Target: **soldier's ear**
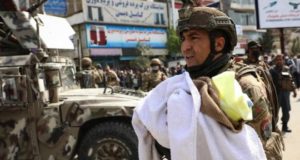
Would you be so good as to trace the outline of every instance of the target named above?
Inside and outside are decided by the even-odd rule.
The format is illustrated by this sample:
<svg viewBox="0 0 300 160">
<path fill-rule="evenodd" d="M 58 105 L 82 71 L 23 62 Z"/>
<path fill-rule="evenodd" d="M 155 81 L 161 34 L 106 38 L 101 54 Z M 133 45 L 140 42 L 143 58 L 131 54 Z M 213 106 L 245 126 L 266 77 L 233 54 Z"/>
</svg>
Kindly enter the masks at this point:
<svg viewBox="0 0 300 160">
<path fill-rule="evenodd" d="M 225 45 L 225 38 L 221 36 L 216 38 L 215 39 L 215 49 L 217 53 L 220 52 L 224 49 Z"/>
</svg>

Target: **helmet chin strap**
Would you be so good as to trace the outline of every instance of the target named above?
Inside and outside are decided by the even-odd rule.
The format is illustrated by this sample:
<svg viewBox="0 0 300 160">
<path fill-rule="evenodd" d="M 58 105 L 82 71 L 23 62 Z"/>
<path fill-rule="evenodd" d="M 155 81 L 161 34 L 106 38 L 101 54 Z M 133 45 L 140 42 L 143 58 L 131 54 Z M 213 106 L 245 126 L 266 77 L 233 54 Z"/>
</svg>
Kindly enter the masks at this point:
<svg viewBox="0 0 300 160">
<path fill-rule="evenodd" d="M 203 64 L 197 66 L 187 67 L 186 66 L 186 70 L 191 74 L 189 75 L 193 78 L 196 78 L 200 76 L 206 76 L 210 77 L 215 75 L 216 74 L 217 74 L 219 68 L 224 67 L 222 66 L 226 65 L 230 58 L 230 56 L 226 53 L 225 52 L 222 56 L 215 60 L 214 59 L 217 54 L 216 50 L 215 49 L 215 38 L 211 33 L 210 36 L 210 45 L 211 51 L 206 59 Z M 217 52 L 220 53 L 222 52 Z"/>
<path fill-rule="evenodd" d="M 216 54 L 215 45 L 215 38 L 211 33 L 211 31 L 209 35 L 210 39 L 210 51 L 211 51 L 208 55 L 208 56 L 202 65 L 203 65 L 204 68 L 210 64 L 211 64 L 213 60 L 217 53 Z"/>
</svg>

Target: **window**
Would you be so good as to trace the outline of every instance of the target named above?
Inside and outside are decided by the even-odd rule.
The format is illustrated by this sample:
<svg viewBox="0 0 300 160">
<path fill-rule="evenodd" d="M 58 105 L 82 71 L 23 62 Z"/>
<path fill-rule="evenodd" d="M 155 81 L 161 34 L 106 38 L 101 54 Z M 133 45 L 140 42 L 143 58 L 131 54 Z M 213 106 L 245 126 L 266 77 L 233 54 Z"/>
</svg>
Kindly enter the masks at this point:
<svg viewBox="0 0 300 160">
<path fill-rule="evenodd" d="M 12 103 L 23 102 L 27 102 L 27 99 L 26 76 L 12 75 L 5 75 L 1 77 L 0 84 L 0 96 L 2 103 Z"/>
<path fill-rule="evenodd" d="M 254 13 L 242 13 L 236 12 L 232 10 L 230 10 L 229 13 L 229 15 L 237 25 L 256 25 L 256 18 Z"/>
</svg>

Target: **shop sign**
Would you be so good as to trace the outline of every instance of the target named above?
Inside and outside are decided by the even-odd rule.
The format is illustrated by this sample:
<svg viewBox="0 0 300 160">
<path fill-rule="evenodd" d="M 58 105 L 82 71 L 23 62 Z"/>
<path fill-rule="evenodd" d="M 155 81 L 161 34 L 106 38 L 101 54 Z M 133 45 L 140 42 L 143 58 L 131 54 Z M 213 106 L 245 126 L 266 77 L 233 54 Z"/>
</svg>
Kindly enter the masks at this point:
<svg viewBox="0 0 300 160">
<path fill-rule="evenodd" d="M 128 24 L 145 25 L 166 26 L 168 25 L 167 8 L 166 3 L 152 2 L 139 1 L 133 0 L 83 0 L 83 10 L 85 21 L 92 22 L 101 22 L 121 24 Z"/>
<path fill-rule="evenodd" d="M 86 23 L 87 43 L 88 48 L 135 48 L 141 46 L 152 48 L 165 48 L 167 40 L 167 33 L 166 29 L 157 28 L 130 26 L 103 25 L 87 24 Z"/>
</svg>

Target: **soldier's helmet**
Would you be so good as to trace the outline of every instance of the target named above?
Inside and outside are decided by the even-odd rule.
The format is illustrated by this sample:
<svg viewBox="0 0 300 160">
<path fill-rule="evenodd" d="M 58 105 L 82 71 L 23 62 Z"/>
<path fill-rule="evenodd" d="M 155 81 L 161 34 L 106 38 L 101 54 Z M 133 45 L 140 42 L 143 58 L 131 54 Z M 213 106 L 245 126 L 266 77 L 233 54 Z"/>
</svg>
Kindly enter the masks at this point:
<svg viewBox="0 0 300 160">
<path fill-rule="evenodd" d="M 261 46 L 258 42 L 254 41 L 250 41 L 249 43 L 248 41 L 247 47 L 248 49 L 255 48 L 261 49 Z"/>
<path fill-rule="evenodd" d="M 216 30 L 220 30 L 226 34 L 228 43 L 228 48 L 231 52 L 237 43 L 237 38 L 235 25 L 231 18 L 229 17 L 224 13 L 214 8 L 206 7 L 185 7 L 179 10 L 179 19 L 177 29 L 177 33 L 180 37 L 181 36 L 182 32 L 192 29 L 202 29 L 207 31 L 211 33 Z"/>
<path fill-rule="evenodd" d="M 153 58 L 151 61 L 150 65 L 153 66 L 161 66 L 161 61 L 157 58 Z"/>
<path fill-rule="evenodd" d="M 96 65 L 97 69 L 103 69 L 102 65 L 99 63 Z"/>
<path fill-rule="evenodd" d="M 82 60 L 82 67 L 85 68 L 90 68 L 92 66 L 92 62 L 91 58 L 87 57 L 84 57 Z"/>
</svg>

